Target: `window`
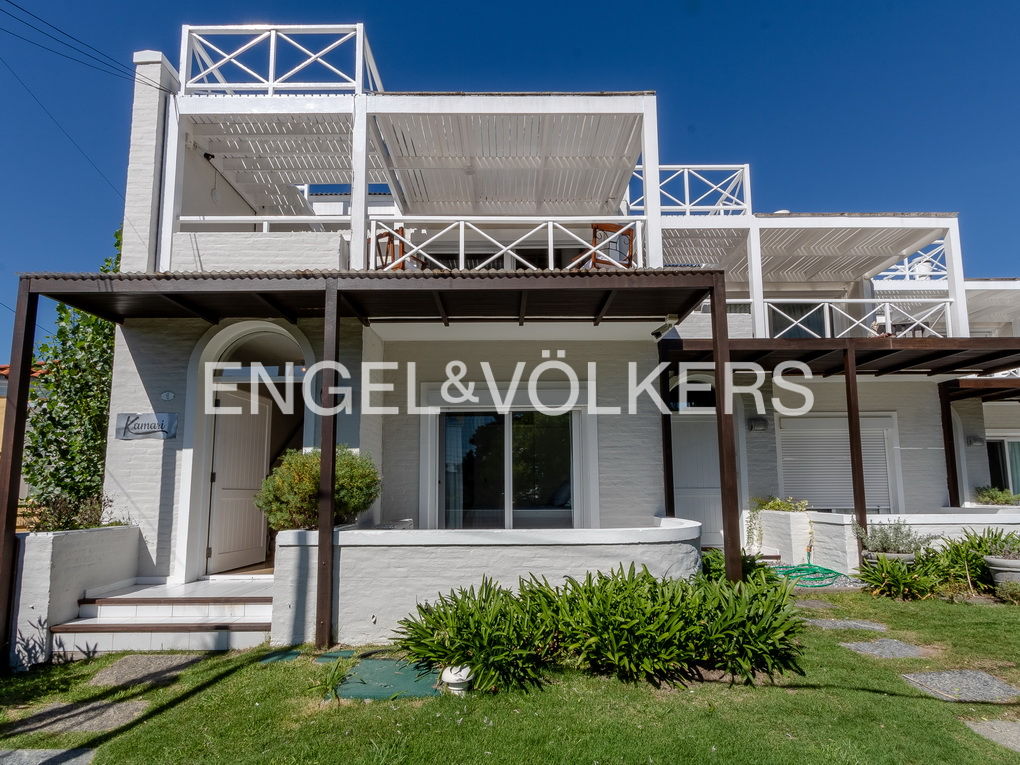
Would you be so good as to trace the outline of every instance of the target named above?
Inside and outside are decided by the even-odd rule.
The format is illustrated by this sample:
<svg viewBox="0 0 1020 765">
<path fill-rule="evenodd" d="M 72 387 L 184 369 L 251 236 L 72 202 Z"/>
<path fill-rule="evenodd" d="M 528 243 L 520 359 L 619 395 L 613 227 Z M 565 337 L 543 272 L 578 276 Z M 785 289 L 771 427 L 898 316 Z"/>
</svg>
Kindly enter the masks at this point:
<svg viewBox="0 0 1020 765">
<path fill-rule="evenodd" d="M 988 440 L 987 445 L 990 467 L 990 483 L 997 488 L 1009 490 L 1015 493 L 1020 493 L 1020 440 L 1005 439 L 1007 440 Z"/>
<path fill-rule="evenodd" d="M 440 453 L 442 460 L 440 479 L 440 519 L 445 528 L 483 529 L 502 528 L 570 528 L 574 526 L 573 473 L 573 430 L 571 414 L 551 416 L 534 411 L 515 411 L 507 415 L 481 411 L 466 413 L 445 413 L 440 416 Z"/>
</svg>

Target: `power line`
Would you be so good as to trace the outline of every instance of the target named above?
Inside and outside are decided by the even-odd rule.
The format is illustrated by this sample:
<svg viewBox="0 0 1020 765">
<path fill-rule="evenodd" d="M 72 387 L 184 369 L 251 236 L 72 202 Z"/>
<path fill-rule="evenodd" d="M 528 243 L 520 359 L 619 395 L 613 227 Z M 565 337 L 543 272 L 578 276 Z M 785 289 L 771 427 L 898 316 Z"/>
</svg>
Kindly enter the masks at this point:
<svg viewBox="0 0 1020 765">
<path fill-rule="evenodd" d="M 0 27 L 0 32 L 4 32 L 25 42 L 62 57 L 109 75 L 151 87 L 170 95 L 175 95 L 172 91 L 161 86 L 153 85 L 148 81 L 113 70 L 102 68 L 96 65 L 69 55 L 63 52 L 47 46 L 17 33 L 4 27 Z"/>
<path fill-rule="evenodd" d="M 45 327 L 37 322 L 34 323 L 36 327 L 51 335 L 56 334 L 55 331 L 49 328 Z M 17 316 L 17 311 L 12 307 L 5 303 L 0 300 L 0 306 L 10 311 Z"/>
<path fill-rule="evenodd" d="M 107 66 L 111 65 L 124 71 L 132 77 L 136 74 L 134 70 L 121 62 L 116 58 L 46 20 L 12 0 L 3 0 L 10 5 L 65 37 L 76 42 L 101 56 L 106 62 L 54 36 L 19 17 L 7 11 L 0 10 L 3 13 L 57 42 L 93 59 Z M 161 87 L 158 82 L 142 75 L 137 75 L 142 79 L 146 80 L 155 87 Z"/>
</svg>

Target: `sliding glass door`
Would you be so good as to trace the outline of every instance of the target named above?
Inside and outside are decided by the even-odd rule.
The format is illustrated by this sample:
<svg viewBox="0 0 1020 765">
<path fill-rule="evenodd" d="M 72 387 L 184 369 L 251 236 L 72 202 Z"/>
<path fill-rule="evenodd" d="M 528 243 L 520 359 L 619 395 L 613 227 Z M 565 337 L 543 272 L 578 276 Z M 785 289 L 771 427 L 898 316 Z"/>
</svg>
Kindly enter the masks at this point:
<svg viewBox="0 0 1020 765">
<path fill-rule="evenodd" d="M 1016 494 L 1020 494 L 1020 440 L 1007 439 L 1003 440 L 988 440 L 987 445 L 989 459 L 991 484 L 997 488 L 1009 490 Z"/>
<path fill-rule="evenodd" d="M 482 529 L 503 528 L 570 528 L 574 525 L 573 500 L 573 432 L 571 414 L 552 416 L 533 411 L 521 411 L 503 415 L 493 412 L 447 413 L 440 416 L 440 455 L 444 462 L 440 480 L 441 520 L 446 528 Z"/>
</svg>

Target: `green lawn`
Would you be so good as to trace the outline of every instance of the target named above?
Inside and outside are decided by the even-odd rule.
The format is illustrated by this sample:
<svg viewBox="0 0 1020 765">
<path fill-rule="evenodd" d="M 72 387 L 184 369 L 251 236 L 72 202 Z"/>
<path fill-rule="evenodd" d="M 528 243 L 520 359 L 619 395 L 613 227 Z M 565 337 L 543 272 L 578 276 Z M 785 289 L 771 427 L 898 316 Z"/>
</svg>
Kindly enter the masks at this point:
<svg viewBox="0 0 1020 765">
<path fill-rule="evenodd" d="M 257 664 L 266 649 L 212 657 L 187 669 L 176 683 L 163 688 L 111 691 L 84 685 L 85 680 L 116 657 L 51 668 L 0 681 L 3 720 L 23 716 L 45 701 L 97 698 L 146 698 L 151 710 L 139 721 L 111 734 L 45 736 L 37 734 L 4 740 L 1 747 L 99 747 L 96 763 L 144 762 L 403 763 L 654 763 L 697 762 L 835 765 L 839 763 L 1017 763 L 1020 756 L 983 740 L 967 729 L 960 719 L 1020 719 L 1020 706 L 941 702 L 923 695 L 900 678 L 899 672 L 978 667 L 1020 686 L 1020 607 L 935 602 L 897 603 L 854 593 L 816 595 L 835 604 L 830 615 L 874 619 L 891 625 L 888 636 L 940 648 L 933 658 L 904 660 L 868 659 L 838 646 L 839 640 L 873 640 L 875 633 L 833 633 L 811 628 L 805 640 L 805 677 L 788 678 L 777 686 L 741 687 L 711 684 L 668 690 L 569 673 L 557 675 L 543 691 L 469 697 L 324 704 L 310 686 L 326 669 L 305 656 L 291 663 Z"/>
</svg>

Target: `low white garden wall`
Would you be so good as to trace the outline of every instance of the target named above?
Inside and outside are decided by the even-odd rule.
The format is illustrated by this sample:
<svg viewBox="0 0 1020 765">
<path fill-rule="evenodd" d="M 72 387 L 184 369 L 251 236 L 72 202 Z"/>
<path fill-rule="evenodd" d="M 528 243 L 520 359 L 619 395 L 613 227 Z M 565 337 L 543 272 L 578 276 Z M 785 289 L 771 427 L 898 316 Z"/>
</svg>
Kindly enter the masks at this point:
<svg viewBox="0 0 1020 765">
<path fill-rule="evenodd" d="M 137 570 L 141 535 L 137 526 L 112 526 L 83 530 L 17 534 L 18 559 L 13 621 L 17 629 L 11 647 L 12 664 L 19 669 L 49 660 L 54 648 L 49 626 L 71 621 L 78 616 L 78 601 L 89 590 L 103 589 L 133 583 Z"/>
<path fill-rule="evenodd" d="M 607 571 L 622 565 L 646 566 L 654 575 L 688 579 L 700 569 L 700 523 L 678 519 L 662 519 L 662 526 L 641 528 L 552 530 L 338 530 L 333 533 L 336 565 L 334 627 L 340 643 L 367 644 L 388 642 L 398 621 L 413 612 L 417 604 L 454 589 L 479 584 L 484 574 L 507 586 L 515 586 L 521 576 L 533 574 L 559 584 L 567 576 L 580 577 L 590 571 Z M 317 559 L 315 531 L 285 531 L 278 534 L 274 576 L 272 642 L 277 645 L 294 645 L 314 639 L 315 570 Z"/>
<path fill-rule="evenodd" d="M 811 544 L 811 563 L 843 573 L 852 573 L 858 569 L 858 543 L 852 529 L 853 519 L 852 515 L 836 513 L 763 511 L 761 515 L 762 529 L 762 549 L 767 552 L 775 550 L 783 563 L 798 564 L 807 562 L 807 545 Z M 992 512 L 972 512 L 982 508 L 949 509 L 956 512 L 939 512 L 930 514 L 872 515 L 868 517 L 869 524 L 888 523 L 903 520 L 921 535 L 934 535 L 947 538 L 961 538 L 967 529 L 979 532 L 989 528 L 1001 528 L 1007 531 L 1020 531 L 1020 515 L 1014 506 L 1012 514 L 995 507 Z"/>
</svg>

